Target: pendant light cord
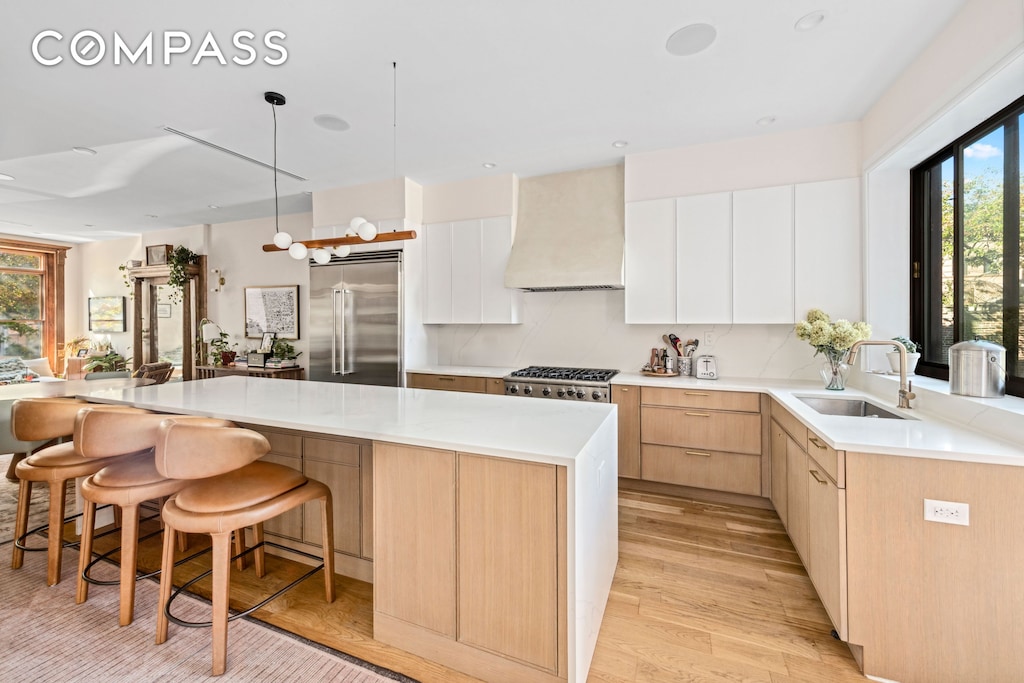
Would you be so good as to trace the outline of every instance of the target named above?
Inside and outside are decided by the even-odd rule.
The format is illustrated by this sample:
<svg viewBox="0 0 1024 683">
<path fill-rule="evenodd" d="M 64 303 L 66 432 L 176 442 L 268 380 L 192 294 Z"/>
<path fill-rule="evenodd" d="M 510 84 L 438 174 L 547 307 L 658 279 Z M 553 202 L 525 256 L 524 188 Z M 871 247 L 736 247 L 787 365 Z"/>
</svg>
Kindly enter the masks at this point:
<svg viewBox="0 0 1024 683">
<path fill-rule="evenodd" d="M 278 183 L 277 160 L 277 132 L 276 105 L 271 103 L 273 118 L 273 157 L 274 177 L 275 211 L 275 234 L 280 232 L 279 227 Z"/>
</svg>

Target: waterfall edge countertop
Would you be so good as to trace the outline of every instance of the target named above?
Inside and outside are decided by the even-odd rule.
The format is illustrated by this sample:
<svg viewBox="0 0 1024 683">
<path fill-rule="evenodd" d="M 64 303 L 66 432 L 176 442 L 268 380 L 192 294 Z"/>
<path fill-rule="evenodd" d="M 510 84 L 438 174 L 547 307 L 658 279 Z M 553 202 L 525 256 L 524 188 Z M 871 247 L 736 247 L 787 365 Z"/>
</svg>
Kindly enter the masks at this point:
<svg viewBox="0 0 1024 683">
<path fill-rule="evenodd" d="M 611 404 L 534 401 L 507 396 L 232 376 L 135 388 L 90 392 L 82 398 L 101 403 L 128 404 L 141 408 L 172 413 L 209 416 L 274 427 L 514 458 L 519 460 L 563 464 L 572 463 L 607 419 L 615 420 L 615 409 Z"/>
</svg>

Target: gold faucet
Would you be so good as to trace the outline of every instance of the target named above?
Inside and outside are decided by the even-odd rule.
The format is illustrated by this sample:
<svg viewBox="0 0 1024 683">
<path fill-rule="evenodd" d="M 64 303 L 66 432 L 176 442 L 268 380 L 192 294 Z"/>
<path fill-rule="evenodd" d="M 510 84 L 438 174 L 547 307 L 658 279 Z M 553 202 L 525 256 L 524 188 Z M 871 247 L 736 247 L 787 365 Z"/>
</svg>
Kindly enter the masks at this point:
<svg viewBox="0 0 1024 683">
<path fill-rule="evenodd" d="M 892 340 L 888 341 L 878 340 L 860 340 L 853 343 L 849 350 L 847 361 L 851 366 L 854 362 L 860 346 L 869 345 L 889 346 L 894 347 L 900 354 L 900 384 L 897 407 L 903 409 L 911 409 L 910 401 L 917 397 L 912 391 L 912 384 L 907 379 L 907 351 L 905 346 L 900 342 Z"/>
</svg>

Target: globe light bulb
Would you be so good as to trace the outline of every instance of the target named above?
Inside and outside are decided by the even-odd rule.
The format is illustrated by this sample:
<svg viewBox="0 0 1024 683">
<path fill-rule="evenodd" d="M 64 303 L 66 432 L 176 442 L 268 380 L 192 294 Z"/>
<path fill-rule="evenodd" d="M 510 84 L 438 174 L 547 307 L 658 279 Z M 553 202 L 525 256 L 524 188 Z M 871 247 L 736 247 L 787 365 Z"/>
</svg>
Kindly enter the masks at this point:
<svg viewBox="0 0 1024 683">
<path fill-rule="evenodd" d="M 360 225 L 367 222 L 365 218 L 357 216 L 351 220 L 350 224 L 350 228 L 353 232 L 358 231 Z"/>
<path fill-rule="evenodd" d="M 299 260 L 306 259 L 308 252 L 306 245 L 300 242 L 293 242 L 288 248 L 289 255 L 294 259 Z"/>
<path fill-rule="evenodd" d="M 341 245 L 333 248 L 333 251 L 336 256 L 343 258 L 348 256 L 351 252 L 351 245 Z"/>
<path fill-rule="evenodd" d="M 327 249 L 317 248 L 312 251 L 312 259 L 318 264 L 323 265 L 329 263 L 331 259 L 331 253 Z"/>
<path fill-rule="evenodd" d="M 279 232 L 274 235 L 273 242 L 279 249 L 285 249 L 289 248 L 293 241 L 291 235 L 286 232 Z"/>
<path fill-rule="evenodd" d="M 366 241 L 370 241 L 374 240 L 378 233 L 377 227 L 371 223 L 365 222 L 358 227 L 357 233 L 362 240 Z"/>
</svg>

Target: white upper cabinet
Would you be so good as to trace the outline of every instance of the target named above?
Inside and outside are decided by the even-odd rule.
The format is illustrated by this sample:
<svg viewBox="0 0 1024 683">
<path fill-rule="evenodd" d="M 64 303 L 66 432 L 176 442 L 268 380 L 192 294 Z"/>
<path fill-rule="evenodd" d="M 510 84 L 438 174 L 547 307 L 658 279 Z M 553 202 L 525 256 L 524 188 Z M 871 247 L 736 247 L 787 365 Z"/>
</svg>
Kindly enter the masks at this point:
<svg viewBox="0 0 1024 683">
<path fill-rule="evenodd" d="M 678 289 L 675 321 L 682 323 L 731 323 L 733 318 L 733 271 L 727 255 L 732 254 L 732 194 L 727 192 L 679 198 L 676 202 L 677 234 L 677 259 L 676 276 Z"/>
<path fill-rule="evenodd" d="M 626 204 L 625 257 L 625 322 L 657 324 L 792 324 L 813 307 L 821 308 L 834 317 L 858 320 L 862 315 L 860 212 L 860 179 L 847 179 L 634 202 Z"/>
<path fill-rule="evenodd" d="M 505 288 L 503 283 L 505 267 L 512 245 L 512 217 L 497 217 L 485 219 L 430 224 L 423 227 L 425 244 L 424 283 L 424 324 L 441 324 L 519 323 L 520 292 Z"/>
<path fill-rule="evenodd" d="M 794 269 L 793 186 L 783 186 L 733 192 L 733 268 L 734 280 L 733 323 L 769 324 L 794 322 Z"/>
<path fill-rule="evenodd" d="M 850 178 L 821 182 L 796 185 L 795 250 L 796 317 L 801 320 L 810 308 L 821 308 L 834 319 L 844 318 L 853 321 L 862 320 L 862 270 L 860 216 L 860 178 Z"/>
<path fill-rule="evenodd" d="M 671 198 L 628 203 L 625 210 L 625 323 L 675 323 L 677 295 L 676 264 L 677 253 L 676 199 Z"/>
</svg>

